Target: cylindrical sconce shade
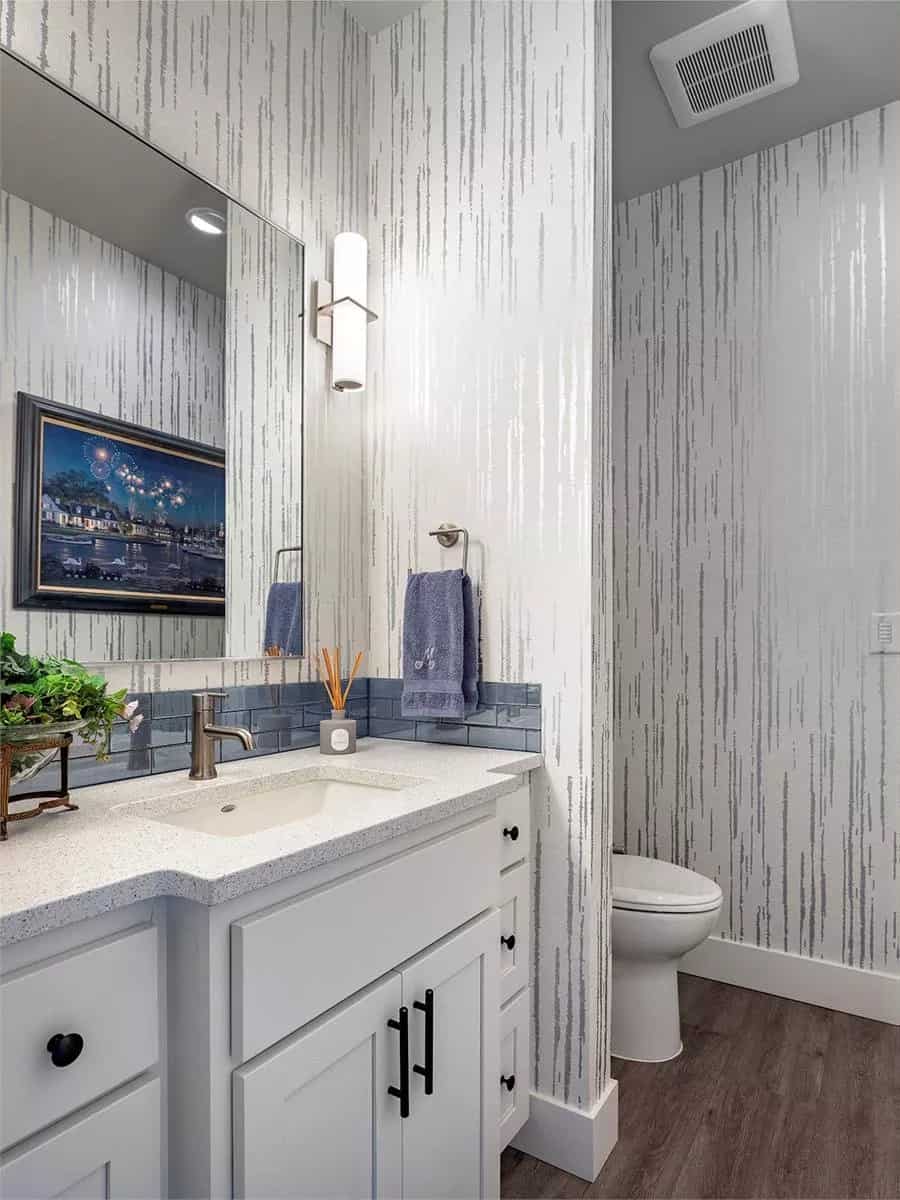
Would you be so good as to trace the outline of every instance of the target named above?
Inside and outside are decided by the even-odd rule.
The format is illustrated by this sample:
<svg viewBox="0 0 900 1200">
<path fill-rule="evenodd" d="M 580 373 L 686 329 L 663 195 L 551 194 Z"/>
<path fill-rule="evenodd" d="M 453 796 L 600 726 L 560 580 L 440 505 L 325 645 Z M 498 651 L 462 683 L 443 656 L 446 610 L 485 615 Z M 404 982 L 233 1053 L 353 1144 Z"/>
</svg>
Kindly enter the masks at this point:
<svg viewBox="0 0 900 1200">
<path fill-rule="evenodd" d="M 339 391 L 364 389 L 366 379 L 367 303 L 367 241 L 360 234 L 344 232 L 336 236 L 334 245 L 333 295 L 335 304 L 332 315 L 332 388 Z M 340 302 L 348 296 L 357 304 Z"/>
</svg>

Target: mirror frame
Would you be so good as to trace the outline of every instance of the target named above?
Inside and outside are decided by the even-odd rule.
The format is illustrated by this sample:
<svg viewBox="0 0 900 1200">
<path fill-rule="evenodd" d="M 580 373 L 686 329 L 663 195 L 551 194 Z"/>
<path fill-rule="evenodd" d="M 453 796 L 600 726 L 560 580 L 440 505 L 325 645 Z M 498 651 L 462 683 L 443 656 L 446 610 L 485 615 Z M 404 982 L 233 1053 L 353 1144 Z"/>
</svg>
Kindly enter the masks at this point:
<svg viewBox="0 0 900 1200">
<path fill-rule="evenodd" d="M 302 666 L 308 657 L 305 652 L 296 657 L 260 656 L 252 658 L 223 657 L 217 658 L 124 659 L 107 662 L 85 661 L 85 666 L 102 674 L 117 686 L 126 686 L 131 691 L 153 692 L 212 686 L 210 682 L 190 684 L 177 678 L 188 673 L 193 665 L 208 680 L 214 676 L 217 683 L 227 685 L 276 684 L 299 681 L 303 678 Z M 303 330 L 302 429 L 306 428 L 306 377 L 307 258 L 305 240 L 250 206 L 219 184 L 184 163 L 42 70 L 17 53 L 0 45 L 0 71 L 4 55 L 26 68 L 79 104 L 88 109 L 217 192 L 227 201 L 300 245 L 304 251 L 302 288 L 303 310 L 297 315 Z M 305 580 L 306 552 L 306 506 L 304 501 L 301 513 L 301 579 Z M 301 498 L 305 485 L 305 452 L 301 451 Z M 222 665 L 219 671 L 211 670 L 215 664 Z M 19 547 L 14 545 L 14 558 L 19 552 Z M 304 652 L 308 640 L 304 635 Z"/>
</svg>

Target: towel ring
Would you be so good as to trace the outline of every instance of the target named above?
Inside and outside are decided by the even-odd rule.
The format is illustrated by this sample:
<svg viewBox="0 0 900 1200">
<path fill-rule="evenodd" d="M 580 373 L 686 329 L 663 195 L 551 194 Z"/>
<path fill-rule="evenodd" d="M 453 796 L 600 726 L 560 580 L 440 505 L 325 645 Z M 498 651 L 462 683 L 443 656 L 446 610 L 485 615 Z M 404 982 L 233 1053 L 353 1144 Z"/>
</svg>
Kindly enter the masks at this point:
<svg viewBox="0 0 900 1200">
<path fill-rule="evenodd" d="M 290 552 L 298 552 L 302 550 L 302 546 L 298 545 L 296 546 L 288 546 L 278 549 L 275 554 L 273 580 L 273 584 L 278 583 L 279 564 L 281 555 Z"/>
<path fill-rule="evenodd" d="M 468 552 L 469 546 L 469 534 L 468 530 L 450 523 L 442 523 L 438 529 L 429 531 L 429 536 L 435 537 L 440 545 L 445 548 L 451 548 L 457 544 L 461 533 L 463 537 L 463 553 L 462 572 L 467 575 Z"/>
</svg>

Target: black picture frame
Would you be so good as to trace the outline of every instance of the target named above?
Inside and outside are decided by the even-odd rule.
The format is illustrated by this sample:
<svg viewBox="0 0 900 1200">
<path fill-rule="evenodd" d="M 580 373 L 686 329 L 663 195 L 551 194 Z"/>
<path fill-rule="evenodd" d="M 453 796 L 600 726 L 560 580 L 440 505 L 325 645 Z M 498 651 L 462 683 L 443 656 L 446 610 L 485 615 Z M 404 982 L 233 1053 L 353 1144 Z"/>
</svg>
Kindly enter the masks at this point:
<svg viewBox="0 0 900 1200">
<path fill-rule="evenodd" d="M 17 471 L 13 501 L 15 581 L 16 607 L 120 613 L 169 614 L 224 617 L 225 608 L 224 573 L 225 549 L 225 451 L 218 448 L 21 392 L 17 392 Z M 176 502 L 190 505 L 189 490 L 165 479 L 157 491 L 160 516 L 135 518 L 110 499 L 108 508 L 88 500 L 87 505 L 102 514 L 84 535 L 70 534 L 68 524 L 57 538 L 41 528 L 56 520 L 86 521 L 79 503 L 77 518 L 63 510 L 72 506 L 44 500 L 44 438 L 48 425 L 74 431 L 108 457 L 111 446 L 123 463 L 131 456 L 115 447 L 129 447 L 149 461 L 171 460 L 174 477 L 180 464 L 183 472 L 217 472 L 212 478 L 221 481 L 221 506 L 217 489 L 213 506 L 222 515 L 212 534 L 207 521 L 202 542 L 198 531 L 188 536 L 161 513 L 165 507 L 174 515 Z M 48 583 L 47 572 L 61 570 L 45 548 L 51 541 L 72 545 L 68 577 Z M 140 555 L 161 559 L 167 555 L 189 566 L 168 568 L 182 573 L 162 579 L 169 591 L 150 582 L 157 579 Z M 87 543 L 120 542 L 123 548 L 117 559 L 100 563 L 86 555 Z M 126 482 L 145 481 L 135 473 Z M 149 504 L 142 490 L 140 504 Z M 102 531 L 92 538 L 88 534 L 98 528 Z M 121 477 L 122 465 L 113 473 Z"/>
</svg>

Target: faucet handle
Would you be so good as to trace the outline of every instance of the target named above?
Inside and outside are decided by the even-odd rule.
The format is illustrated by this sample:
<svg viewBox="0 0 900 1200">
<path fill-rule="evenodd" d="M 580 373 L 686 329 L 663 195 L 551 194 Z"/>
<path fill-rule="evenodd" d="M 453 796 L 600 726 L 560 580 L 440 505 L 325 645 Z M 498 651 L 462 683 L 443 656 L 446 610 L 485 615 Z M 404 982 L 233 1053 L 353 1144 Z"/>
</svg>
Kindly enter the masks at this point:
<svg viewBox="0 0 900 1200">
<path fill-rule="evenodd" d="M 193 706 L 195 710 L 204 711 L 215 711 L 215 699 L 226 699 L 230 693 L 219 691 L 205 691 L 192 694 Z"/>
</svg>

